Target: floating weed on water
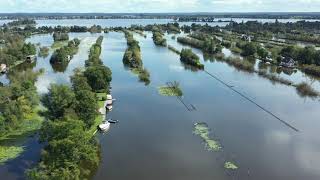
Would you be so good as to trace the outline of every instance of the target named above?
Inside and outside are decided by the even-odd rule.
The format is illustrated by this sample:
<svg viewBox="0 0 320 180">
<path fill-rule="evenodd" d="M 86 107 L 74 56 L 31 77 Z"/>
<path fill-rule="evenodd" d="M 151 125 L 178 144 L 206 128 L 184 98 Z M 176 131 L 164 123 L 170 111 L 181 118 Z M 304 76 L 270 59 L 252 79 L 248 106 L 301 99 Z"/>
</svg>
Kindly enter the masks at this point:
<svg viewBox="0 0 320 180">
<path fill-rule="evenodd" d="M 179 84 L 178 82 L 173 82 L 172 85 L 168 86 L 162 86 L 158 87 L 158 93 L 163 96 L 177 96 L 181 97 L 183 94 L 182 90 L 180 89 Z"/>
<path fill-rule="evenodd" d="M 3 164 L 8 161 L 16 158 L 24 151 L 24 148 L 20 146 L 0 146 L 0 164 Z"/>
<path fill-rule="evenodd" d="M 195 134 L 201 137 L 205 143 L 208 150 L 212 151 L 216 151 L 216 152 L 221 150 L 222 148 L 219 142 L 218 141 L 213 139 L 209 137 L 210 131 L 210 130 L 207 124 L 205 123 L 196 123 L 194 129 L 194 134 Z"/>
<path fill-rule="evenodd" d="M 238 169 L 238 166 L 236 165 L 232 162 L 225 162 L 224 166 L 225 168 L 230 170 L 234 170 Z"/>
<path fill-rule="evenodd" d="M 160 87 L 158 87 L 158 91 L 160 95 L 165 96 L 182 96 L 182 91 L 180 89 L 164 86 Z"/>
</svg>

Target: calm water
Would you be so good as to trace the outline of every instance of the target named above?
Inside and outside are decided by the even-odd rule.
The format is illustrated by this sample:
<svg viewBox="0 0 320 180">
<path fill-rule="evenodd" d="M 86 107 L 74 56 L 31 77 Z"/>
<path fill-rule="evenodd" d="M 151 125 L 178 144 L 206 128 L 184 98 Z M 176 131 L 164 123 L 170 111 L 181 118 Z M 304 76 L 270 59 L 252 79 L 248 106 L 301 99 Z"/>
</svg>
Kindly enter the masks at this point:
<svg viewBox="0 0 320 180">
<path fill-rule="evenodd" d="M 219 179 L 281 180 L 285 179 L 296 180 L 306 179 L 315 180 L 320 179 L 320 143 L 318 133 L 320 127 L 319 114 L 319 101 L 300 97 L 292 87 L 274 84 L 256 75 L 240 72 L 222 62 L 212 61 L 205 61 L 200 50 L 193 49 L 201 58 L 206 70 L 232 85 L 237 89 L 300 130 L 300 132 L 295 132 L 221 84 L 203 71 L 194 72 L 187 69 L 180 63 L 179 56 L 165 48 L 155 46 L 152 40 L 152 34 L 147 33 L 147 39 L 135 33 L 135 37 L 140 43 L 144 66 L 151 73 L 151 82 L 149 87 L 138 81 L 138 77 L 123 67 L 122 57 L 126 48 L 126 42 L 123 33 L 111 33 L 104 35 L 102 58 L 103 62 L 112 69 L 113 75 L 112 87 L 113 95 L 117 100 L 109 117 L 120 120 L 119 124 L 114 124 L 107 134 L 101 134 L 97 136 L 101 145 L 102 153 L 102 161 L 93 179 L 97 180 L 108 179 L 124 180 L 129 179 L 166 179 L 170 180 Z M 45 93 L 50 83 L 59 83 L 68 84 L 74 68 L 83 67 L 90 47 L 95 41 L 99 34 L 79 33 L 70 36 L 81 38 L 81 42 L 79 52 L 62 72 L 53 68 L 49 62 L 49 58 L 39 58 L 34 66 L 29 68 L 37 69 L 44 68 L 47 72 L 38 79 L 37 86 L 39 93 Z M 14 179 L 23 178 L 23 170 L 32 167 L 39 158 L 39 151 L 40 147 L 35 138 L 31 138 L 25 144 L 27 148 L 26 152 L 20 157 L 0 167 L 0 174 L 7 179 Z M 193 134 L 193 125 L 197 122 L 205 122 L 212 130 L 212 134 L 223 144 L 223 152 L 217 153 L 207 151 L 201 139 Z M 158 87 L 169 81 L 179 81 L 184 94 L 183 101 L 196 107 L 196 111 L 189 112 L 177 98 L 160 96 L 157 91 Z M 53 43 L 51 35 L 36 35 L 27 41 L 49 46 Z M 301 73 L 297 72 L 291 75 L 283 73 L 279 75 L 291 78 L 297 82 L 304 81 L 313 82 Z M 223 168 L 224 161 L 233 161 L 239 165 L 239 169 L 231 174 Z M 169 44 L 180 50 L 183 46 L 172 39 L 170 35 L 166 35 Z M 225 54 L 231 53 L 224 49 Z M 318 85 L 318 80 L 313 83 Z"/>
<path fill-rule="evenodd" d="M 171 19 L 130 19 L 132 20 L 124 19 L 80 19 L 82 20 L 76 19 L 66 19 L 64 20 L 37 20 L 37 25 L 38 27 L 43 26 L 52 26 L 52 27 L 60 25 L 63 26 L 71 26 L 76 25 L 81 26 L 85 26 L 89 27 L 93 25 L 100 25 L 103 27 L 113 27 L 118 26 L 125 27 L 129 27 L 133 24 L 139 25 L 158 24 L 165 24 L 171 22 L 169 23 L 175 22 Z M 241 22 L 254 21 L 258 20 L 257 21 L 265 23 L 266 22 L 274 22 L 277 20 L 275 19 L 262 19 L 240 18 L 233 18 L 232 20 L 239 23 Z M 226 22 L 212 22 L 207 24 L 214 26 L 225 26 L 230 23 Z M 290 22 L 294 22 L 299 21 L 304 19 L 278 19 L 279 22 L 284 22 L 282 23 Z M 232 19 L 229 18 L 217 18 L 216 21 L 220 20 L 224 21 L 228 21 Z M 190 25 L 194 22 L 181 22 L 178 24 L 185 25 Z M 207 23 L 203 22 L 197 22 L 197 24 L 201 24 L 204 25 Z M 305 20 L 308 21 L 320 21 L 318 20 Z"/>
<path fill-rule="evenodd" d="M 85 26 L 89 27 L 93 25 L 100 25 L 103 27 L 117 27 L 115 26 L 129 27 L 133 24 L 143 25 L 154 24 L 165 24 L 171 22 L 175 22 L 171 19 L 65 19 L 59 20 L 51 19 L 49 20 L 36 20 L 37 24 L 37 27 L 46 26 L 52 26 L 52 27 L 60 25 L 61 26 L 71 26 L 76 25 L 81 26 Z M 232 20 L 239 23 L 242 22 L 253 21 L 257 21 L 265 23 L 266 22 L 274 22 L 277 20 L 275 19 L 263 19 L 241 18 L 217 18 L 214 20 L 219 21 L 219 20 L 224 21 L 228 21 Z M 320 21 L 320 20 L 314 19 L 278 19 L 279 22 L 287 23 L 288 22 L 295 22 L 303 20 L 310 21 Z M 208 24 L 212 26 L 225 26 L 230 23 L 226 22 L 208 22 L 207 25 Z M 6 23 L 13 21 L 11 20 L 0 20 L 0 25 L 2 25 Z M 181 25 L 190 25 L 194 22 L 180 22 Z M 195 23 L 204 25 L 207 22 L 197 22 Z"/>
</svg>

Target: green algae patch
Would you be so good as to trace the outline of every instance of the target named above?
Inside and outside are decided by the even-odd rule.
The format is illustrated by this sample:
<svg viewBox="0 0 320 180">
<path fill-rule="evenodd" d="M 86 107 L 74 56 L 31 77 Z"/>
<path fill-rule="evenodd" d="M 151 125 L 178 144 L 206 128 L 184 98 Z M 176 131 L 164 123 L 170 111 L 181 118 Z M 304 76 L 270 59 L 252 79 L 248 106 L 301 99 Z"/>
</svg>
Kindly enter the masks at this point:
<svg viewBox="0 0 320 180">
<path fill-rule="evenodd" d="M 225 169 L 234 170 L 238 169 L 238 166 L 232 162 L 225 162 L 224 167 Z"/>
<path fill-rule="evenodd" d="M 25 147 L 17 146 L 0 146 L 0 165 L 3 164 L 8 161 L 16 158 L 21 155 L 22 152 L 23 154 L 24 148 Z"/>
<path fill-rule="evenodd" d="M 62 47 L 67 45 L 68 44 L 68 40 L 64 41 L 60 41 L 54 42 L 51 46 L 51 47 L 53 50 L 60 49 Z"/>
<path fill-rule="evenodd" d="M 205 123 L 196 123 L 194 127 L 194 129 L 193 133 L 196 135 L 200 136 L 205 143 L 207 149 L 211 151 L 215 151 L 217 152 L 221 150 L 222 148 L 220 144 L 217 140 L 215 140 L 212 138 L 210 138 L 210 130 L 207 124 Z"/>
<path fill-rule="evenodd" d="M 5 134 L 0 137 L 0 164 L 5 164 L 7 161 L 12 160 L 16 158 L 21 155 L 24 151 L 25 150 L 22 144 L 25 142 L 28 137 L 29 136 L 33 134 L 41 128 L 42 123 L 45 119 L 39 115 L 43 110 L 43 108 L 39 106 L 34 109 L 32 113 L 26 115 L 26 119 L 22 122 L 21 127 L 20 127 L 9 132 Z"/>
<path fill-rule="evenodd" d="M 163 96 L 177 96 L 181 97 L 183 94 L 182 90 L 180 89 L 179 84 L 178 82 L 174 82 L 169 86 L 162 86 L 158 87 L 158 93 Z"/>
</svg>

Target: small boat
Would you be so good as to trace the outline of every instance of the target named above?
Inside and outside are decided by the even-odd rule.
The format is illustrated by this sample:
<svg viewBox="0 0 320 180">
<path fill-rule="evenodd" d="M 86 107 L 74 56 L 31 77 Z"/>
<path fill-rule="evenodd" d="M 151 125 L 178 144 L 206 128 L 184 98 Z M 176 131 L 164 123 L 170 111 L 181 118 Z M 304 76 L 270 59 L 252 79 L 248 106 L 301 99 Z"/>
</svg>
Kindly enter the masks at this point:
<svg viewBox="0 0 320 180">
<path fill-rule="evenodd" d="M 110 111 L 113 109 L 113 106 L 111 105 L 107 105 L 106 108 L 109 112 Z"/>
<path fill-rule="evenodd" d="M 116 120 L 109 119 L 108 122 L 111 123 L 115 124 L 116 123 L 120 123 L 118 122 L 120 121 Z"/>
<path fill-rule="evenodd" d="M 110 126 L 110 124 L 107 120 L 106 122 L 104 122 L 98 126 L 99 130 L 104 131 L 105 131 L 109 130 Z"/>
<path fill-rule="evenodd" d="M 112 100 L 112 98 L 113 100 L 112 95 L 108 94 L 107 96 L 107 100 Z"/>
<path fill-rule="evenodd" d="M 106 100 L 107 107 L 109 105 L 111 105 L 113 104 L 113 100 Z"/>
</svg>

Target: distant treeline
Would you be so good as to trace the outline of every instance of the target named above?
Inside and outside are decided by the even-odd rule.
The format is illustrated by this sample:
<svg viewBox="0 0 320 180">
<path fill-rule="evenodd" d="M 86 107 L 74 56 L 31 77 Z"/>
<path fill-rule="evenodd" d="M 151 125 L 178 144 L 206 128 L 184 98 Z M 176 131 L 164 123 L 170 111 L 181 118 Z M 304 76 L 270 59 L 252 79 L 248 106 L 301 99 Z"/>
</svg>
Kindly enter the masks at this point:
<svg viewBox="0 0 320 180">
<path fill-rule="evenodd" d="M 190 18 L 252 18 L 273 19 L 288 19 L 292 18 L 297 19 L 320 19 L 320 13 L 287 13 L 283 12 L 275 13 L 269 13 L 264 13 L 4 13 L 0 14 L 0 19 L 16 19 L 23 18 L 46 19 L 165 19 Z"/>
</svg>

